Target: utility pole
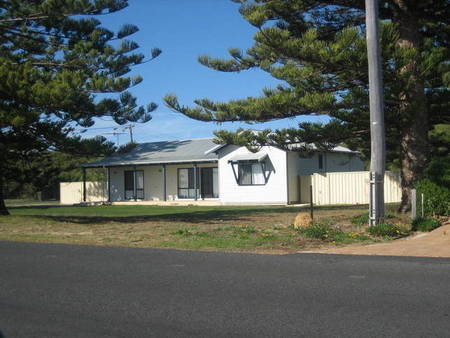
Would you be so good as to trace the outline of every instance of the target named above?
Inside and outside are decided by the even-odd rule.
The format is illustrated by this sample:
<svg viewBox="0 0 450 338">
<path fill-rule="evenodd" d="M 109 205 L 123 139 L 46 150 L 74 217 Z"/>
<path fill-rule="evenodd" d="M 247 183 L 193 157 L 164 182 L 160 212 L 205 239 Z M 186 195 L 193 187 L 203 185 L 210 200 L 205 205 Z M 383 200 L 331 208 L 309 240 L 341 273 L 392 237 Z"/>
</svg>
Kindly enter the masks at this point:
<svg viewBox="0 0 450 338">
<path fill-rule="evenodd" d="M 369 89 L 370 111 L 371 156 L 370 173 L 370 199 L 369 225 L 375 225 L 379 223 L 384 216 L 384 185 L 385 163 L 385 135 L 384 118 L 383 95 L 382 67 L 381 62 L 381 49 L 380 45 L 378 16 L 379 0 L 365 0 L 366 14 L 366 28 L 367 48 L 369 71 Z"/>
<path fill-rule="evenodd" d="M 132 143 L 134 142 L 133 137 L 133 133 L 132 129 L 136 126 L 132 125 L 127 125 L 129 126 L 126 126 L 123 128 L 124 132 L 127 128 L 129 130 L 130 138 L 130 142 Z"/>
</svg>

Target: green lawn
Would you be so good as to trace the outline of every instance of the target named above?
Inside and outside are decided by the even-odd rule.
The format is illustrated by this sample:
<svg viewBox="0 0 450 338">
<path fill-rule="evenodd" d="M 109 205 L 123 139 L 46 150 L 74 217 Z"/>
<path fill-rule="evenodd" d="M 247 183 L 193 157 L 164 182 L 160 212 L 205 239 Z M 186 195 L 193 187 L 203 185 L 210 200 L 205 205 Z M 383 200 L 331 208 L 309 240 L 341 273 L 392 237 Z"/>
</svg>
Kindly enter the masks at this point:
<svg viewBox="0 0 450 338">
<path fill-rule="evenodd" d="M 67 243 L 78 244 L 191 249 L 279 253 L 294 252 L 324 245 L 333 245 L 357 242 L 369 242 L 377 239 L 364 235 L 364 227 L 350 220 L 366 212 L 367 206 L 316 208 L 315 219 L 319 223 L 326 224 L 343 230 L 339 236 L 314 238 L 292 227 L 294 218 L 299 211 L 307 211 L 294 207 L 214 206 L 110 206 L 36 207 L 10 207 L 11 216 L 0 217 L 0 240 Z"/>
</svg>

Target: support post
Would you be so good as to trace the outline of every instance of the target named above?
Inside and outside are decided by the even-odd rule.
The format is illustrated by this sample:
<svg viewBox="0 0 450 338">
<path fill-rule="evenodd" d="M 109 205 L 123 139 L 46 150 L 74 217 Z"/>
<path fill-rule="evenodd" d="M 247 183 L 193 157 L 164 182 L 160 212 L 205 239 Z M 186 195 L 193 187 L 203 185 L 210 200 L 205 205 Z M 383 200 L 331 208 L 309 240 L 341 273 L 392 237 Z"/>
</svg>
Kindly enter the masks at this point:
<svg viewBox="0 0 450 338">
<path fill-rule="evenodd" d="M 84 166 L 82 169 L 83 185 L 83 202 L 86 202 L 87 197 L 86 190 L 86 169 Z"/>
<path fill-rule="evenodd" d="M 312 221 L 314 216 L 313 211 L 313 187 L 314 186 L 310 185 L 310 216 Z"/>
<path fill-rule="evenodd" d="M 417 202 L 416 193 L 416 189 L 411 189 L 411 218 L 414 220 L 417 216 Z"/>
<path fill-rule="evenodd" d="M 421 193 L 421 217 L 424 218 L 424 195 L 425 194 Z"/>
<path fill-rule="evenodd" d="M 111 182 L 110 167 L 107 167 L 107 195 L 108 193 L 107 197 L 108 197 L 107 201 L 110 202 L 111 202 Z"/>
<path fill-rule="evenodd" d="M 198 200 L 197 189 L 197 166 L 194 162 L 194 194 L 196 202 Z"/>
<path fill-rule="evenodd" d="M 167 177 L 166 166 L 164 163 L 163 168 L 163 189 L 164 201 L 167 201 L 167 185 L 166 187 Z"/>
<path fill-rule="evenodd" d="M 134 201 L 137 201 L 137 177 L 136 166 L 133 166 L 133 182 L 134 180 L 133 189 L 133 193 Z"/>
<path fill-rule="evenodd" d="M 366 14 L 366 27 L 367 49 L 369 69 L 369 92 L 370 114 L 371 152 L 371 160 L 370 169 L 371 175 L 370 210 L 369 225 L 376 225 L 384 218 L 384 184 L 385 162 L 385 135 L 384 118 L 383 95 L 383 87 L 381 61 L 381 51 L 379 39 L 379 25 L 378 14 L 379 0 L 365 0 Z"/>
</svg>

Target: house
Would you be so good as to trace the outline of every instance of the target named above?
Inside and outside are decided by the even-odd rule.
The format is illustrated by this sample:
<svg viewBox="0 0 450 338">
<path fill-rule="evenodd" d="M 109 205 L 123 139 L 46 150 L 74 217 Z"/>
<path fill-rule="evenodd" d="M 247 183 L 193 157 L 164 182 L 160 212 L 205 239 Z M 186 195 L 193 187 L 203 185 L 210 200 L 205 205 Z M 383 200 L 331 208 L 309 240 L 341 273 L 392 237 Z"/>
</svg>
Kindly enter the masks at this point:
<svg viewBox="0 0 450 338">
<path fill-rule="evenodd" d="M 301 151 L 300 145 L 292 145 L 288 151 L 275 146 L 265 146 L 255 153 L 251 152 L 245 147 L 215 144 L 212 139 L 193 139 L 189 140 L 142 143 L 126 154 L 119 154 L 91 163 L 83 165 L 84 170 L 91 168 L 104 168 L 107 172 L 107 197 L 109 202 L 127 201 L 214 200 L 221 204 L 290 204 L 300 201 L 299 176 L 323 172 L 357 171 L 364 170 L 364 165 L 357 153 L 340 146 L 325 152 L 315 151 L 307 154 Z"/>
</svg>

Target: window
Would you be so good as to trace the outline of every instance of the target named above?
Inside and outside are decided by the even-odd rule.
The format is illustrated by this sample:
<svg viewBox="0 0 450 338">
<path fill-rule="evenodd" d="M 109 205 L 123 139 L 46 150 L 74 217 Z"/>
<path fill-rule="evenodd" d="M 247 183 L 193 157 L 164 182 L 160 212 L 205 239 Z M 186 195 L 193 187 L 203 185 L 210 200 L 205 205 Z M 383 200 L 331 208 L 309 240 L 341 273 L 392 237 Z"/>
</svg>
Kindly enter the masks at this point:
<svg viewBox="0 0 450 338">
<path fill-rule="evenodd" d="M 134 193 L 134 171 L 130 170 L 131 171 L 124 171 L 125 194 L 125 199 L 133 199 L 135 198 Z M 141 170 L 137 171 L 136 172 L 136 198 L 139 199 L 144 199 L 144 172 Z"/>
<path fill-rule="evenodd" d="M 195 181 L 194 178 L 194 168 L 178 168 L 178 198 L 196 198 L 196 191 L 199 197 L 199 171 L 197 168 L 197 176 Z"/>
<path fill-rule="evenodd" d="M 255 163 L 251 164 L 238 164 L 238 185 L 264 185 L 266 182 L 263 171 L 262 165 L 259 163 Z"/>
<path fill-rule="evenodd" d="M 320 154 L 318 156 L 318 167 L 319 169 L 323 169 L 323 156 L 324 155 Z"/>
</svg>

